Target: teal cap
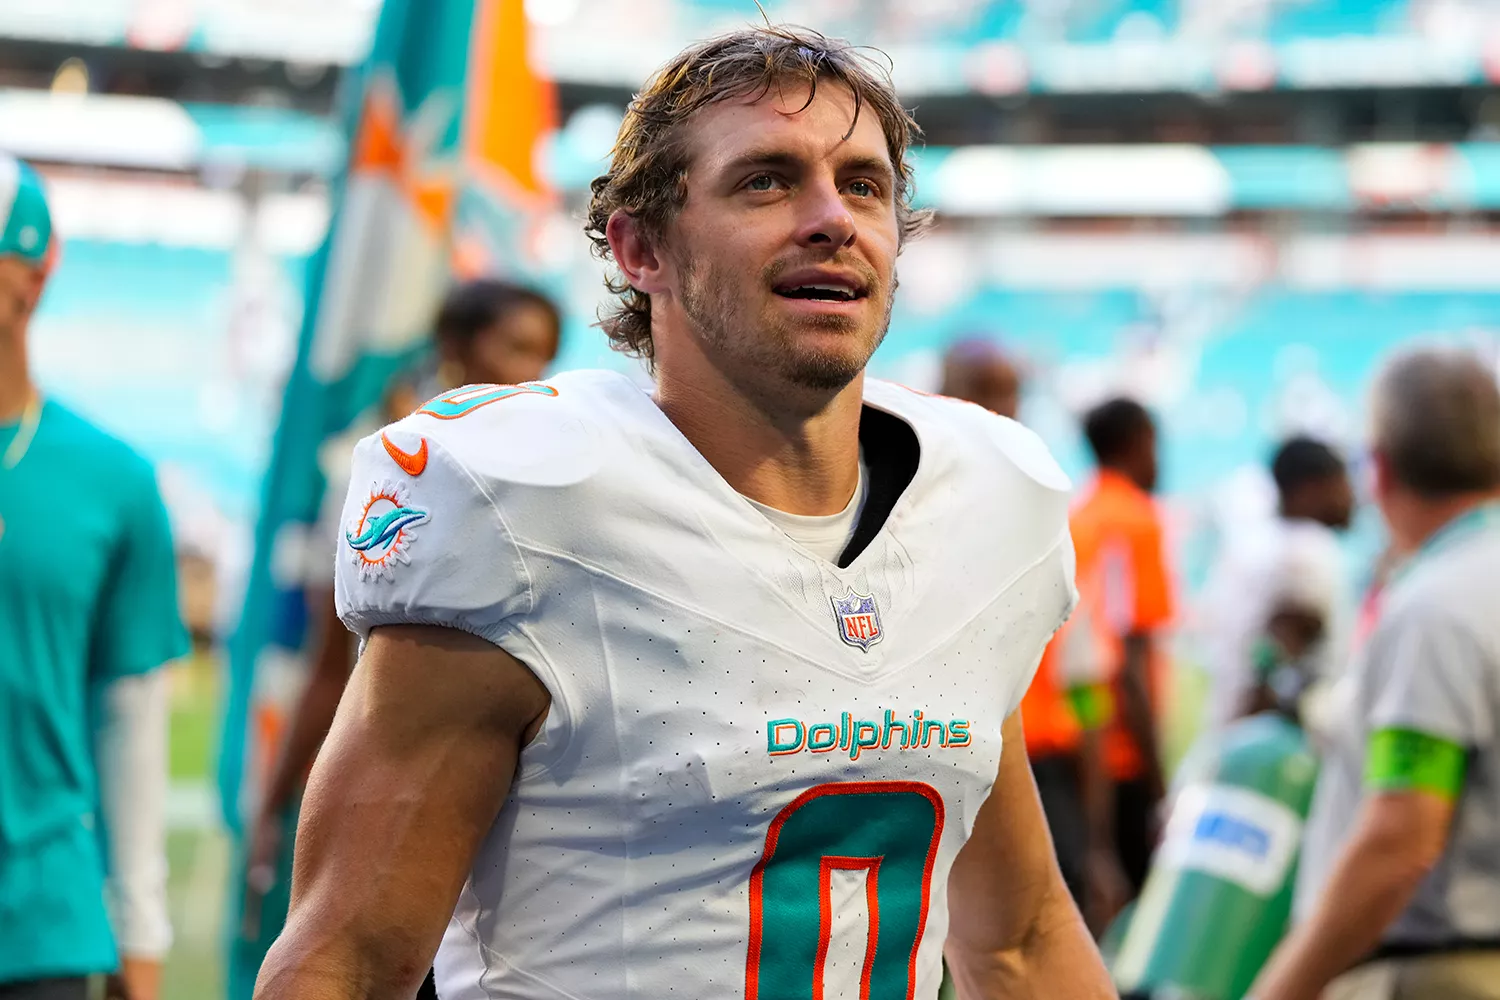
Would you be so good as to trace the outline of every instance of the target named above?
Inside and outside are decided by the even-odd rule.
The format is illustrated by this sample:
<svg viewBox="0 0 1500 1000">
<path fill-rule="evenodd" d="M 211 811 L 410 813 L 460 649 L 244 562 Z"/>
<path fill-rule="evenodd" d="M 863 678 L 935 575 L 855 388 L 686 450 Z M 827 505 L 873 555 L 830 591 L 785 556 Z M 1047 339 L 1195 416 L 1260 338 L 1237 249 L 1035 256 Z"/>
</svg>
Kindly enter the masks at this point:
<svg viewBox="0 0 1500 1000">
<path fill-rule="evenodd" d="M 0 256 L 18 256 L 36 265 L 47 266 L 53 247 L 52 223 L 41 178 L 33 168 L 24 162 L 6 154 L 0 153 Z"/>
</svg>

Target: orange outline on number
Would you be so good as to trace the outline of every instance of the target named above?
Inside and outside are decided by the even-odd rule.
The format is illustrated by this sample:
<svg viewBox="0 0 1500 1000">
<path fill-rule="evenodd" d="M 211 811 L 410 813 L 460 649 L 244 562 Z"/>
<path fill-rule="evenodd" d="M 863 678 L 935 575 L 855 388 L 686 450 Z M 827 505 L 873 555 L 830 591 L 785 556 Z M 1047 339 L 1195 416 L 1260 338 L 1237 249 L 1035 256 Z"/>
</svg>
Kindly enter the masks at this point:
<svg viewBox="0 0 1500 1000">
<path fill-rule="evenodd" d="M 747 951 L 745 1000 L 759 1000 L 759 970 L 763 928 L 763 885 L 765 867 L 772 860 L 783 825 L 797 811 L 813 799 L 829 795 L 896 793 L 916 793 L 929 800 L 934 810 L 934 823 L 923 870 L 921 907 L 911 953 L 908 960 L 907 1000 L 912 1000 L 915 992 L 917 955 L 922 941 L 930 904 L 932 874 L 945 821 L 945 808 L 940 794 L 930 785 L 920 782 L 896 781 L 854 782 L 826 783 L 807 789 L 777 814 L 768 828 L 765 848 L 760 859 L 753 868 L 750 880 L 750 931 Z M 874 956 L 873 948 L 866 952 L 867 965 L 861 987 L 861 999 L 868 997 L 870 972 Z M 878 903 L 871 903 L 872 935 L 878 909 Z M 826 955 L 827 944 L 820 935 L 820 954 Z M 873 892 L 874 870 L 867 885 L 867 892 Z M 820 980 L 815 979 L 814 989 L 821 995 Z M 834 856 L 824 856 L 824 863 Z"/>
<path fill-rule="evenodd" d="M 866 948 L 862 970 L 859 1000 L 869 1000 L 871 979 L 879 932 L 878 876 L 883 857 L 858 857 L 824 856 L 820 862 L 819 889 L 819 942 L 814 965 L 813 1000 L 824 1000 L 824 974 L 832 927 L 831 875 L 834 870 L 863 870 L 868 872 L 866 883 L 866 895 L 869 920 Z"/>
</svg>

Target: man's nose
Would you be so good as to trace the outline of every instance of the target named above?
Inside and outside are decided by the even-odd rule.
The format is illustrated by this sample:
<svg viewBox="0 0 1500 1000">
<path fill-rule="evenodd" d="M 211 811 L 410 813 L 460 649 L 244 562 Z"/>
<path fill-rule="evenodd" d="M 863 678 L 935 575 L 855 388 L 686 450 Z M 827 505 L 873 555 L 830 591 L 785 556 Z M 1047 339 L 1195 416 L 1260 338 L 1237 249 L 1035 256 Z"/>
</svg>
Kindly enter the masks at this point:
<svg viewBox="0 0 1500 1000">
<path fill-rule="evenodd" d="M 823 249 L 842 248 L 852 245 L 856 235 L 856 224 L 838 186 L 831 178 L 805 187 L 800 198 L 802 212 L 798 235 L 799 244 Z"/>
</svg>

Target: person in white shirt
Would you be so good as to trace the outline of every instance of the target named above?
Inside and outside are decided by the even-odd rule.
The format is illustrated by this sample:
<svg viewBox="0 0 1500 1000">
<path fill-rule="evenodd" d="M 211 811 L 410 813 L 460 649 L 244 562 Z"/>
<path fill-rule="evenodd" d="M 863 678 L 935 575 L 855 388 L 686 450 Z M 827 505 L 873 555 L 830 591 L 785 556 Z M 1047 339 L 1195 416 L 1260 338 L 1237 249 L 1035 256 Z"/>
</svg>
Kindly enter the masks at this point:
<svg viewBox="0 0 1500 1000">
<path fill-rule="evenodd" d="M 1500 997 L 1500 616 L 1500 390 L 1493 369 L 1467 351 L 1427 348 L 1397 355 L 1381 372 L 1371 396 L 1373 491 L 1398 562 L 1383 589 L 1373 629 L 1337 686 L 1335 710 L 1298 861 L 1293 928 L 1252 989 L 1259 1000 L 1494 1000 Z"/>
<path fill-rule="evenodd" d="M 1257 686 L 1256 649 L 1272 625 L 1301 634 L 1305 646 L 1316 647 L 1320 674 L 1327 676 L 1342 662 L 1352 621 L 1352 602 L 1339 533 L 1350 527 L 1355 500 L 1344 460 L 1330 445 L 1307 437 L 1293 437 L 1279 446 L 1270 464 L 1278 501 L 1275 518 L 1226 526 L 1223 553 L 1210 578 L 1204 598 L 1202 627 L 1207 640 L 1211 685 L 1206 721 L 1209 732 L 1218 732 L 1247 711 Z"/>
</svg>

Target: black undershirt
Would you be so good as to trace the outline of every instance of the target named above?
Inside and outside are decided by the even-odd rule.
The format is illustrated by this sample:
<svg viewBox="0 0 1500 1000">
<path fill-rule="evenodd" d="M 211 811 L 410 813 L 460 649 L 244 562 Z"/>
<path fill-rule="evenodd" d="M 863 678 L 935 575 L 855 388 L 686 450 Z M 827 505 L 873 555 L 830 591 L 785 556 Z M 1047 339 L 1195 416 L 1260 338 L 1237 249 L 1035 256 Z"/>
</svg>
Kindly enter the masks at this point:
<svg viewBox="0 0 1500 1000">
<path fill-rule="evenodd" d="M 916 434 L 906 422 L 881 410 L 866 406 L 862 410 L 859 434 L 868 480 L 868 492 L 853 534 L 837 562 L 839 568 L 847 568 L 866 548 L 883 526 L 900 497 L 915 475 L 919 464 L 920 448 Z"/>
</svg>

